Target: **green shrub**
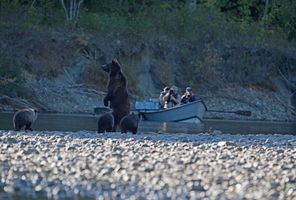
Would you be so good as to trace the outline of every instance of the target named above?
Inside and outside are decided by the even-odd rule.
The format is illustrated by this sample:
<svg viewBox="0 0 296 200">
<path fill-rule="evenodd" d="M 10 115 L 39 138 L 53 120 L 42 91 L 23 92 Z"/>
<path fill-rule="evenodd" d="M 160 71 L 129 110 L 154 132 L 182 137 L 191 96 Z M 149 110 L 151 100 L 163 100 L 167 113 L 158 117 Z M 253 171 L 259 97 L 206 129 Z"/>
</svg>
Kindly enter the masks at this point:
<svg viewBox="0 0 296 200">
<path fill-rule="evenodd" d="M 89 65 L 91 66 L 86 67 L 83 72 L 82 71 L 81 77 L 83 81 L 84 82 L 90 86 L 94 87 L 95 89 L 99 89 L 105 91 L 106 89 L 105 85 L 106 86 L 107 85 L 108 77 L 107 73 L 105 73 L 100 67 L 93 65 Z M 101 85 L 101 89 L 100 87 Z"/>
<path fill-rule="evenodd" d="M 2 83 L 9 82 L 21 83 L 23 80 L 23 79 L 21 75 L 22 71 L 21 67 L 17 64 L 17 62 L 12 59 L 2 55 L 0 55 L 0 77 L 2 81 L 1 81 Z"/>
<path fill-rule="evenodd" d="M 18 63 L 14 60 L 4 55 L 0 55 L 0 93 L 13 97 L 21 96 L 25 95 L 23 93 L 24 89 L 22 86 L 23 81 L 24 83 L 24 79 L 22 76 L 22 69 Z"/>
<path fill-rule="evenodd" d="M 126 19 L 119 16 L 115 14 L 106 14 L 100 15 L 95 13 L 91 13 L 85 12 L 81 14 L 81 16 L 78 21 L 78 25 L 87 30 L 94 31 L 99 33 L 103 33 L 110 36 L 115 35 L 121 34 L 128 31 L 125 31 L 129 28 L 127 25 Z"/>
<path fill-rule="evenodd" d="M 218 55 L 213 52 L 208 48 L 209 49 L 205 48 L 207 49 L 204 49 L 202 59 L 201 59 L 197 61 L 193 64 L 193 76 L 194 76 L 193 80 L 200 82 L 212 80 L 217 63 L 221 61 L 222 58 Z"/>
<path fill-rule="evenodd" d="M 165 35 L 171 38 L 187 39 L 203 38 L 208 34 L 213 35 L 213 38 L 221 36 L 221 31 L 227 24 L 226 22 L 218 11 L 214 9 L 209 9 L 204 7 L 200 7 L 193 12 L 185 8 L 173 9 L 165 7 L 159 7 L 157 8 L 151 8 L 151 10 L 145 10 L 142 12 L 135 13 L 128 15 L 121 15 L 115 12 L 105 13 L 100 13 L 82 12 L 81 16 L 78 22 L 79 26 L 85 29 L 109 35 L 122 35 L 126 36 L 135 35 L 145 39 L 154 36 L 158 37 L 162 35 Z"/>
</svg>

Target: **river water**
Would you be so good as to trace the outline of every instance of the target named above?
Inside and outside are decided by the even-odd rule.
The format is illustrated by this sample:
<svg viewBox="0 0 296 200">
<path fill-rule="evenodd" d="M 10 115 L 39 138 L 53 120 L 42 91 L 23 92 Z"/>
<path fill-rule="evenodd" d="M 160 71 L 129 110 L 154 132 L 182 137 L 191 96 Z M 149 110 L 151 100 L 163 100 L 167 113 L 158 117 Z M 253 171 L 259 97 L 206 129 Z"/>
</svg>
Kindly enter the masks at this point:
<svg viewBox="0 0 296 200">
<path fill-rule="evenodd" d="M 187 133 L 191 134 L 205 132 L 210 132 L 215 130 L 219 130 L 225 133 L 242 134 L 291 134 L 296 135 L 296 122 L 276 122 L 254 121 L 223 120 L 215 120 L 205 119 L 202 123 L 198 124 L 194 123 L 188 123 L 162 122 L 164 123 L 155 122 L 141 121 L 139 125 L 139 132 L 150 133 L 148 132 L 167 133 Z M 98 116 L 82 114 L 51 114 L 39 113 L 38 118 L 32 127 L 34 130 L 63 131 L 79 131 L 83 130 L 92 131 L 96 131 Z M 13 130 L 12 117 L 13 119 L 13 113 L 0 113 L 0 130 Z"/>
</svg>

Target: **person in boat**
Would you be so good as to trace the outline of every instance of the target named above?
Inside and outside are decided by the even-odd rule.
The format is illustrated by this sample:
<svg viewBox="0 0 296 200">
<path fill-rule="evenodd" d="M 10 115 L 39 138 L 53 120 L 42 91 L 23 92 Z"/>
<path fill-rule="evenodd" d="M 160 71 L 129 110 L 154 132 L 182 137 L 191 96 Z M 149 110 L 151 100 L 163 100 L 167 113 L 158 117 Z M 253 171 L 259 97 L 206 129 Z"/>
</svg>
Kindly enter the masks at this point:
<svg viewBox="0 0 296 200">
<path fill-rule="evenodd" d="M 170 88 L 168 87 L 164 87 L 163 91 L 160 92 L 159 100 L 160 106 L 160 108 L 164 108 L 165 106 L 166 100 L 167 102 L 168 95 Z"/>
<path fill-rule="evenodd" d="M 163 99 L 164 99 L 165 103 L 164 108 L 169 108 L 174 107 L 180 104 L 180 99 L 181 99 L 176 92 L 177 91 L 173 88 L 170 88 L 169 92 L 165 95 Z"/>
<path fill-rule="evenodd" d="M 173 107 L 179 104 L 180 104 L 181 97 L 180 96 L 177 92 L 176 86 L 172 86 L 171 88 L 167 87 L 165 87 L 163 91 L 161 93 L 159 98 L 160 102 L 160 107 L 163 108 L 168 108 Z"/>
<path fill-rule="evenodd" d="M 181 100 L 181 104 L 185 104 L 187 103 L 196 101 L 197 99 L 196 95 L 192 92 L 192 88 L 191 87 L 187 87 L 185 93 L 182 95 Z"/>
<path fill-rule="evenodd" d="M 177 87 L 173 85 L 170 90 L 171 90 L 171 95 L 169 103 L 170 104 L 169 107 L 173 107 L 179 105 L 180 105 L 181 101 L 181 94 L 180 96 L 179 91 L 178 87 Z"/>
</svg>

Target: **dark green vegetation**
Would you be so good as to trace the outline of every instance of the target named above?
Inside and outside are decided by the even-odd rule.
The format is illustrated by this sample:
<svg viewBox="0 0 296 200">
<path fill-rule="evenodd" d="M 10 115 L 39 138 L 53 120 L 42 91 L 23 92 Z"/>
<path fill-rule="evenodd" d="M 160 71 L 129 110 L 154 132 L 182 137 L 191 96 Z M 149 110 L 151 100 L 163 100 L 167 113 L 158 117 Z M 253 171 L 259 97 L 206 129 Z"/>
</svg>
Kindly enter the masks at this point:
<svg viewBox="0 0 296 200">
<path fill-rule="evenodd" d="M 252 33 L 261 38 L 267 36 L 281 36 L 282 39 L 292 40 L 296 40 L 296 2 L 292 0 L 250 0 L 248 1 L 242 0 L 168 0 L 86 0 L 82 1 L 78 0 L 55 0 L 51 1 L 45 0 L 3 0 L 0 2 L 1 10 L 1 25 L 8 24 L 17 24 L 29 27 L 44 26 L 56 29 L 65 25 L 65 21 L 70 25 L 88 31 L 93 31 L 97 33 L 113 35 L 134 35 L 144 39 L 148 37 L 163 35 L 170 37 L 186 39 L 198 39 L 195 34 L 202 35 L 202 33 L 219 35 L 218 39 L 224 38 L 225 34 L 229 37 L 228 33 L 240 31 L 241 34 L 248 34 Z M 65 15 L 62 2 L 64 2 L 65 8 L 69 10 L 71 1 L 80 9 L 73 8 L 73 12 L 78 11 L 73 17 Z M 67 14 L 71 15 L 69 11 Z"/>
<path fill-rule="evenodd" d="M 294 78 L 296 61 L 295 54 L 296 28 L 296 1 L 292 0 L 190 0 L 81 0 L 0 0 L 0 46 L 0 81 L 1 87 L 0 92 L 7 92 L 2 88 L 9 88 L 27 79 L 49 78 L 58 76 L 66 69 L 74 65 L 78 58 L 82 56 L 87 58 L 93 62 L 82 70 L 82 78 L 85 83 L 103 89 L 106 82 L 106 78 L 97 66 L 102 63 L 107 62 L 115 55 L 122 63 L 132 92 L 140 94 L 139 81 L 135 75 L 143 71 L 149 71 L 155 86 L 159 89 L 165 85 L 176 84 L 183 88 L 189 84 L 195 87 L 200 87 L 204 82 L 209 89 L 223 85 L 237 85 L 262 89 L 277 90 L 277 82 L 273 81 L 280 77 L 286 79 L 290 85 L 294 85 Z M 289 91 L 294 91 L 293 87 L 287 86 Z"/>
</svg>

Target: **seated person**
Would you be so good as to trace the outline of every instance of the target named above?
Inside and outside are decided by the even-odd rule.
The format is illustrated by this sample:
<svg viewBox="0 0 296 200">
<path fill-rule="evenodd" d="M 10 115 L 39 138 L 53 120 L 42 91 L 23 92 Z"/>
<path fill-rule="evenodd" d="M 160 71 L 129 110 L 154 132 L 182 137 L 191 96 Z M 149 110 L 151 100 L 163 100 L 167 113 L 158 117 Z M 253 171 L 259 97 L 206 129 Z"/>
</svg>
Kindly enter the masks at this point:
<svg viewBox="0 0 296 200">
<path fill-rule="evenodd" d="M 179 88 L 173 85 L 171 88 L 175 94 L 174 95 L 175 99 L 176 97 L 177 103 L 178 104 L 182 103 L 181 102 L 181 96 L 179 92 Z"/>
<path fill-rule="evenodd" d="M 163 90 L 163 91 L 160 92 L 159 100 L 160 104 L 160 108 L 164 108 L 165 104 L 166 100 L 167 102 L 168 95 L 170 88 L 169 87 L 165 87 Z"/>
<path fill-rule="evenodd" d="M 182 95 L 181 99 L 181 103 L 184 104 L 189 103 L 187 102 L 192 102 L 197 100 L 196 95 L 192 92 L 192 88 L 191 87 L 187 87 L 186 90 L 186 92 Z"/>
</svg>

